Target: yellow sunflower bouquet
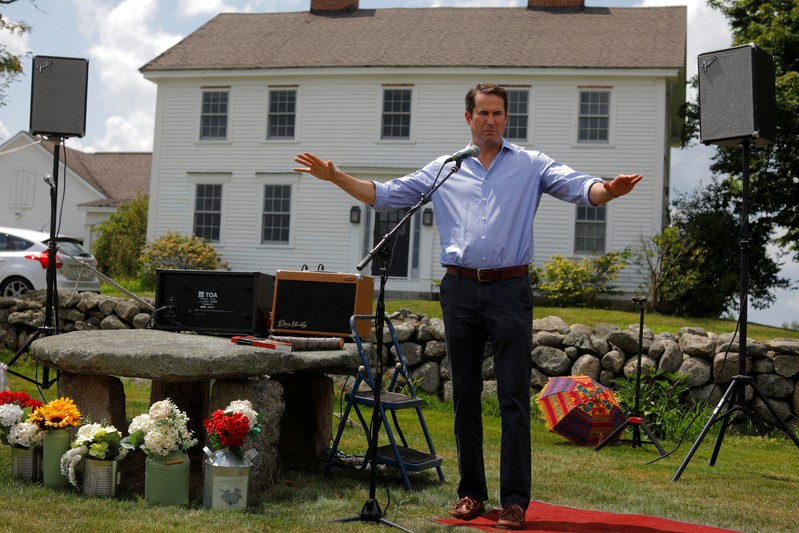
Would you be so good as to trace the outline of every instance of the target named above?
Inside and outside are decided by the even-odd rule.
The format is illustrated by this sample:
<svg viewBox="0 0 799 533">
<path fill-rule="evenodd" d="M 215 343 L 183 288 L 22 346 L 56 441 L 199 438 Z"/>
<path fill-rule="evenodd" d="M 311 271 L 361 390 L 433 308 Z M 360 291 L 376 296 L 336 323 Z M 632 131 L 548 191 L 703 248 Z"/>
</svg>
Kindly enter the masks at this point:
<svg viewBox="0 0 799 533">
<path fill-rule="evenodd" d="M 27 422 L 37 425 L 43 430 L 61 429 L 81 424 L 81 413 L 71 398 L 60 397 L 49 402 L 35 409 L 28 417 Z"/>
</svg>

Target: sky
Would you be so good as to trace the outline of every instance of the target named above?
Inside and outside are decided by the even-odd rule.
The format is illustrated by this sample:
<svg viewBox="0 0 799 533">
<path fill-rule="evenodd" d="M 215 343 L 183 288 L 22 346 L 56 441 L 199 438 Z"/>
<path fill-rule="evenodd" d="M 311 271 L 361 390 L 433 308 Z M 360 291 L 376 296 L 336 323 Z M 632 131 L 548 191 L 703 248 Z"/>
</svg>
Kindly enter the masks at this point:
<svg viewBox="0 0 799 533">
<path fill-rule="evenodd" d="M 68 138 L 67 146 L 89 152 L 128 151 L 152 151 L 156 86 L 142 77 L 139 68 L 221 12 L 273 12 L 308 11 L 311 0 L 18 0 L 10 5 L 1 5 L 0 12 L 7 20 L 27 22 L 33 30 L 20 38 L 0 31 L 0 40 L 10 51 L 19 54 L 84 58 L 89 61 L 89 82 L 87 94 L 87 132 L 84 138 Z M 696 73 L 696 58 L 698 54 L 731 47 L 731 35 L 725 17 L 707 6 L 704 0 L 586 0 L 586 6 L 627 7 L 670 5 L 686 5 L 688 17 L 687 53 L 686 58 L 688 79 Z M 671 167 L 671 196 L 710 181 L 709 164 L 716 147 L 698 144 L 686 149 L 673 149 Z M 30 113 L 30 76 L 24 73 L 7 92 L 5 107 L 0 108 L 0 145 L 19 131 L 29 129 Z M 528 0 L 360 0 L 360 8 L 367 9 L 394 7 L 524 7 Z M 799 319 L 799 291 L 778 291 L 776 304 L 767 310 L 748 309 L 749 322 L 778 326 Z M 799 283 L 799 264 L 784 258 L 783 275 Z M 31 58 L 24 60 L 25 70 L 30 70 Z"/>
</svg>

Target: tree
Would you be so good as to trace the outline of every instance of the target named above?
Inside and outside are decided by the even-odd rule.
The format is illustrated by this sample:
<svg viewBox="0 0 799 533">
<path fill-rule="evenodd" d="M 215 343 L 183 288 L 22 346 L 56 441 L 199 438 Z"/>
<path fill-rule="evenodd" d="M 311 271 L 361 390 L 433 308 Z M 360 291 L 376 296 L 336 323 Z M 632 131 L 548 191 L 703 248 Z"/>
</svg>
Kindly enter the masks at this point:
<svg viewBox="0 0 799 533">
<path fill-rule="evenodd" d="M 146 242 L 147 217 L 148 209 L 148 196 L 144 195 L 120 206 L 114 214 L 105 222 L 100 225 L 97 238 L 94 243 L 92 251 L 98 261 L 100 270 L 109 277 L 127 280 L 135 279 L 139 270 L 139 258 Z"/>
<path fill-rule="evenodd" d="M 686 296 L 697 290 L 702 280 L 701 271 L 708 252 L 689 240 L 678 227 L 668 226 L 659 234 L 647 240 L 642 238 L 642 245 L 639 252 L 634 255 L 633 262 L 643 269 L 648 278 L 644 286 L 648 292 L 651 309 L 662 314 L 674 314 L 681 308 Z"/>
<path fill-rule="evenodd" d="M 673 203 L 672 224 L 679 231 L 681 241 L 695 250 L 705 250 L 706 254 L 700 268 L 696 268 L 695 259 L 688 253 L 681 259 L 688 262 L 682 266 L 683 271 L 690 272 L 692 262 L 699 279 L 694 290 L 688 291 L 676 302 L 671 302 L 670 312 L 681 315 L 719 317 L 731 308 L 740 306 L 740 245 L 739 230 L 741 226 L 741 191 L 729 188 L 730 183 L 714 180 L 708 187 L 696 187 L 691 193 L 678 196 Z M 767 247 L 770 242 L 771 219 L 760 216 L 750 220 L 750 236 L 748 248 L 749 266 L 749 303 L 756 309 L 768 308 L 775 300 L 774 289 L 791 287 L 790 279 L 780 277 L 780 262 L 769 255 Z"/>
<path fill-rule="evenodd" d="M 721 11 L 729 21 L 733 34 L 733 45 L 742 45 L 752 42 L 773 56 L 775 65 L 776 83 L 776 137 L 772 146 L 766 149 L 752 151 L 751 166 L 751 213 L 759 218 L 759 231 L 774 237 L 777 244 L 793 252 L 795 260 L 799 260 L 799 158 L 799 3 L 794 0 L 708 0 L 709 5 Z M 742 150 L 734 147 L 719 147 L 711 169 L 715 175 L 724 178 L 718 185 L 728 193 L 740 193 L 740 179 L 742 167 Z M 694 102 L 684 108 L 686 119 L 686 131 L 683 140 L 688 142 L 697 136 L 698 108 Z M 784 228 L 785 234 L 777 235 L 776 228 Z"/>
<path fill-rule="evenodd" d="M 6 45 L 0 42 L 0 106 L 5 105 L 5 98 L 6 90 L 10 85 L 23 70 L 22 63 L 22 56 L 11 53 Z M 11 22 L 0 13 L 0 32 L 8 32 L 14 35 L 20 36 L 30 32 L 31 27 L 23 22 Z M 16 0 L 0 0 L 0 4 L 10 4 L 16 2 Z"/>
</svg>

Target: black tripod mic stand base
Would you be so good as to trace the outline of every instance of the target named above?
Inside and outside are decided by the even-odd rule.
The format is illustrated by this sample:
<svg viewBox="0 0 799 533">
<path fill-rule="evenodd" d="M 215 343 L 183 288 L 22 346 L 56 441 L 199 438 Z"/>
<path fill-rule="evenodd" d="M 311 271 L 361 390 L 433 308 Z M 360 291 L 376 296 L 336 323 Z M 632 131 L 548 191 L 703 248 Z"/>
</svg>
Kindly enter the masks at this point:
<svg viewBox="0 0 799 533">
<path fill-rule="evenodd" d="M 642 418 L 633 416 L 628 418 L 624 423 L 617 428 L 598 444 L 594 447 L 594 451 L 598 451 L 606 445 L 614 441 L 615 437 L 621 434 L 627 427 L 632 426 L 633 430 L 633 438 L 627 441 L 632 442 L 632 447 L 635 448 L 644 444 L 653 444 L 662 455 L 666 454 L 665 450 L 658 441 L 653 433 Z M 640 432 L 641 428 L 651 441 L 645 441 L 641 439 Z M 626 442 L 623 438 L 617 442 Z"/>
<path fill-rule="evenodd" d="M 334 522 L 342 523 L 355 522 L 369 522 L 389 526 L 409 533 L 413 533 L 412 530 L 407 529 L 397 524 L 391 522 L 383 518 L 382 511 L 376 499 L 368 499 L 365 503 L 359 515 L 346 518 L 338 519 L 334 520 Z"/>
</svg>

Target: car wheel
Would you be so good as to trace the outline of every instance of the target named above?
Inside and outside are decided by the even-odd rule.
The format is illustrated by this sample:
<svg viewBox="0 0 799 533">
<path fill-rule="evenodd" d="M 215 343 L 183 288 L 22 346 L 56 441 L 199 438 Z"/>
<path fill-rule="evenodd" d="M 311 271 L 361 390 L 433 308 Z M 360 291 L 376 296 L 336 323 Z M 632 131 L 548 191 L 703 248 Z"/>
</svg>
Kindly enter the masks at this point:
<svg viewBox="0 0 799 533">
<path fill-rule="evenodd" d="M 34 289 L 33 285 L 25 279 L 20 277 L 12 277 L 3 281 L 0 285 L 0 295 L 4 297 L 15 298 L 20 296 L 25 293 Z"/>
</svg>

